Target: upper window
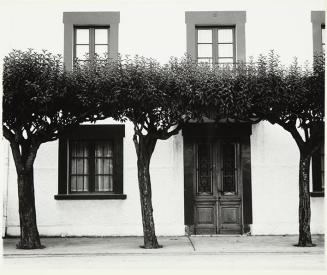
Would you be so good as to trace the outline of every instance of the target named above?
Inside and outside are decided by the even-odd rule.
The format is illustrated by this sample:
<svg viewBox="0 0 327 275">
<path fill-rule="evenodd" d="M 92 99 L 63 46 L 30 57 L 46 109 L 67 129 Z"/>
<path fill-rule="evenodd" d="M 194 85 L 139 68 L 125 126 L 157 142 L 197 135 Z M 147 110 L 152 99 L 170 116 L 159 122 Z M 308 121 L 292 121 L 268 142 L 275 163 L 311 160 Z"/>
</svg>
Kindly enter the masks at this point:
<svg viewBox="0 0 327 275">
<path fill-rule="evenodd" d="M 187 52 L 190 56 L 190 57 L 199 62 L 208 62 L 212 64 L 226 64 L 235 63 L 239 61 L 246 62 L 245 45 L 245 29 L 246 15 L 245 11 L 211 11 L 205 12 L 201 11 L 185 12 L 185 19 L 187 27 Z"/>
<path fill-rule="evenodd" d="M 55 196 L 56 199 L 74 199 L 105 198 L 109 199 L 114 198 L 126 198 L 123 194 L 123 147 L 124 125 L 83 125 L 77 127 L 72 131 L 62 136 L 59 141 L 59 182 L 58 195 Z"/>
<path fill-rule="evenodd" d="M 312 35 L 313 41 L 313 54 L 319 54 L 325 50 L 325 12 L 323 11 L 312 11 L 311 13 L 312 31 L 313 37 Z"/>
<path fill-rule="evenodd" d="M 312 189 L 311 196 L 324 196 L 324 143 L 323 141 L 318 150 L 313 154 L 312 159 Z M 312 11 L 311 16 L 313 39 L 313 55 L 319 54 L 325 51 L 325 11 Z"/>
<path fill-rule="evenodd" d="M 115 59 L 118 55 L 118 27 L 120 19 L 120 12 L 63 12 L 64 32 L 64 60 L 66 69 L 71 70 L 73 65 L 73 61 L 76 60 L 83 62 L 94 59 L 101 60 L 106 58 Z"/>
<path fill-rule="evenodd" d="M 207 28 L 200 27 L 196 27 L 197 35 L 197 62 L 207 62 L 215 64 L 222 64 L 235 63 L 235 38 L 234 40 L 235 31 L 234 27 L 205 27 Z"/>
<path fill-rule="evenodd" d="M 98 60 L 103 60 L 109 57 L 109 27 L 75 27 L 74 32 L 75 30 L 74 37 L 74 59 L 78 61 L 85 61 L 97 59 Z"/>
</svg>

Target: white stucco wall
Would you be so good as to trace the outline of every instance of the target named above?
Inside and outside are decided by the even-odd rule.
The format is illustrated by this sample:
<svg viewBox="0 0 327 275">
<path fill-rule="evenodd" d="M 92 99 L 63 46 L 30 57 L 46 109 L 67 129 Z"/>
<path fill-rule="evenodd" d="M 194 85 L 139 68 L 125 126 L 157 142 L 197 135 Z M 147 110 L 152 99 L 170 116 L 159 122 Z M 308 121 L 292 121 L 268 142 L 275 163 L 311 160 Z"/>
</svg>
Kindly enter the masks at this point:
<svg viewBox="0 0 327 275">
<path fill-rule="evenodd" d="M 253 132 L 251 138 L 252 193 L 253 213 L 253 224 L 250 232 L 255 235 L 278 234 L 298 234 L 298 205 L 299 197 L 298 184 L 299 154 L 297 146 L 290 134 L 283 130 L 280 126 L 272 125 L 267 122 L 261 122 L 253 127 Z M 324 233 L 324 199 L 320 197 L 318 198 L 311 198 L 311 206 L 312 216 L 311 225 L 312 233 Z"/>
<path fill-rule="evenodd" d="M 0 66 L 2 70 L 2 58 L 14 48 L 24 50 L 28 48 L 43 49 L 63 54 L 63 33 L 62 12 L 67 11 L 120 11 L 119 38 L 119 51 L 123 54 L 138 54 L 155 58 L 161 61 L 167 61 L 170 56 L 182 56 L 186 49 L 186 36 L 185 11 L 208 10 L 245 10 L 247 14 L 246 31 L 246 49 L 247 57 L 265 53 L 274 48 L 285 64 L 290 63 L 295 55 L 301 63 L 312 58 L 312 28 L 310 18 L 311 10 L 324 10 L 323 0 L 278 0 L 272 1 L 252 0 L 246 1 L 238 0 L 192 1 L 162 0 L 154 1 L 146 0 L 124 1 L 112 0 L 76 1 L 2 0 L 0 6 L 0 24 L 5 27 L 0 52 Z M 58 142 L 52 142 L 41 146 L 35 164 L 35 191 L 38 227 L 41 235 L 142 235 L 142 228 L 136 165 L 136 156 L 132 139 L 132 128 L 128 123 L 124 140 L 124 193 L 128 195 L 126 200 L 68 200 L 58 201 L 54 199 L 58 186 Z M 298 234 L 298 154 L 296 146 L 290 136 L 279 127 L 264 122 L 253 126 L 251 141 L 253 219 L 252 234 Z M 158 142 L 151 164 L 154 215 L 157 235 L 184 235 L 183 144 L 182 136 L 178 135 L 166 141 Z M 11 157 L 8 178 L 4 177 L 3 199 L 6 214 L 2 216 L 9 235 L 19 235 L 19 225 L 17 189 L 15 168 Z M 312 198 L 312 233 L 324 233 L 323 198 Z"/>
<path fill-rule="evenodd" d="M 125 129 L 124 148 L 124 194 L 128 194 L 126 200 L 55 200 L 53 195 L 57 194 L 58 184 L 58 141 L 53 142 L 42 145 L 35 161 L 35 192 L 38 228 L 41 235 L 95 235 L 99 236 L 116 235 L 143 235 L 136 165 L 136 155 L 132 139 L 133 127 L 128 122 Z M 183 148 L 180 135 L 167 141 L 158 143 L 151 162 L 151 173 L 153 197 L 154 218 L 156 225 L 156 231 L 158 235 L 184 235 L 184 211 L 183 198 L 184 194 L 183 183 L 183 163 L 182 156 Z M 9 181 L 8 208 L 7 231 L 8 235 L 19 235 L 18 200 L 16 178 L 12 157 L 10 163 L 11 168 Z M 108 119 L 104 123 L 114 123 Z"/>
</svg>

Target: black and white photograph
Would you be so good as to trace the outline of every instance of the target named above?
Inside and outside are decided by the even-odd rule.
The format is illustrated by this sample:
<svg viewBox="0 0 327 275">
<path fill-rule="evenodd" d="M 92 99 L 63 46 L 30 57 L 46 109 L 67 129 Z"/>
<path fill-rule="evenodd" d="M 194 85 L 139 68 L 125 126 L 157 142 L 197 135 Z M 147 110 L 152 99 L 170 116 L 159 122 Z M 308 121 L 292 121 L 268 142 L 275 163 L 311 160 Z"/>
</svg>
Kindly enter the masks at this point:
<svg viewBox="0 0 327 275">
<path fill-rule="evenodd" d="M 191 274 L 210 272 L 304 272 L 311 274 L 325 270 L 325 230 L 326 226 L 324 197 L 325 137 L 325 0 L 316 0 L 60 0 L 0 0 L 1 41 L 0 46 L 1 110 L 1 127 L 2 245 L 2 272 L 42 270 L 83 270 L 88 273 L 107 269 L 114 274 L 120 272 L 151 274 L 176 271 Z"/>
</svg>

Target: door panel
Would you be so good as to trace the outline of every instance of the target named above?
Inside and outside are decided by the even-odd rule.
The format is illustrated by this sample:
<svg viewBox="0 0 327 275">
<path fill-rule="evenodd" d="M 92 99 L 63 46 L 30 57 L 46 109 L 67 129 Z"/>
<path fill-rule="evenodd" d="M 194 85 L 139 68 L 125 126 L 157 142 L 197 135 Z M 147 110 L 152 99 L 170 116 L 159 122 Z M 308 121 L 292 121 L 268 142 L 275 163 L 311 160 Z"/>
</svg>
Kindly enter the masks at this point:
<svg viewBox="0 0 327 275">
<path fill-rule="evenodd" d="M 195 234 L 240 234 L 242 230 L 242 192 L 240 178 L 241 180 L 240 161 L 240 143 L 223 140 L 215 140 L 213 141 L 200 141 L 194 142 L 194 150 L 195 154 L 194 161 L 194 167 L 195 167 L 193 192 L 194 204 L 194 214 Z"/>
<path fill-rule="evenodd" d="M 216 234 L 217 232 L 217 226 L 216 205 L 216 198 L 212 197 L 208 198 L 199 198 L 195 200 L 195 234 Z"/>
<path fill-rule="evenodd" d="M 241 211 L 240 200 L 229 200 L 227 201 L 223 200 L 219 200 L 219 205 L 218 209 L 219 213 L 220 214 L 218 219 L 219 221 L 219 226 L 218 233 L 221 234 L 240 234 L 241 232 Z"/>
</svg>

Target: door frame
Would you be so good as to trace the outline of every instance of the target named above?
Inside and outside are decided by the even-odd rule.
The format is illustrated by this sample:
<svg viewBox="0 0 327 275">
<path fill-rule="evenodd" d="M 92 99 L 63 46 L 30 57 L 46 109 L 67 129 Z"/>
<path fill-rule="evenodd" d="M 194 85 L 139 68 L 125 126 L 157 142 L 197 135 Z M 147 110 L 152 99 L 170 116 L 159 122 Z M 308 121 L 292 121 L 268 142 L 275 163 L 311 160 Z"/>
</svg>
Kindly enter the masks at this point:
<svg viewBox="0 0 327 275">
<path fill-rule="evenodd" d="M 239 214 L 242 222 L 241 231 L 242 234 L 250 232 L 250 226 L 252 223 L 252 197 L 251 174 L 251 155 L 250 136 L 252 132 L 252 125 L 248 123 L 189 123 L 182 130 L 183 137 L 184 157 L 184 212 L 186 231 L 187 234 L 194 234 L 195 221 L 194 208 L 195 203 L 193 194 L 194 190 L 193 186 L 197 176 L 194 172 L 194 165 L 195 157 L 194 142 L 199 139 L 204 140 L 232 140 L 239 143 L 238 148 L 240 154 L 239 163 L 238 175 L 240 183 L 239 185 L 239 189 L 242 194 L 242 202 Z M 215 212 L 215 219 L 219 219 L 218 214 L 218 211 Z"/>
</svg>

